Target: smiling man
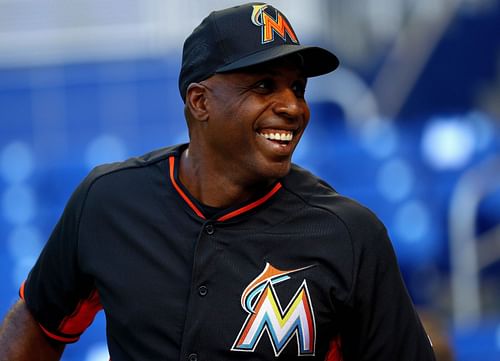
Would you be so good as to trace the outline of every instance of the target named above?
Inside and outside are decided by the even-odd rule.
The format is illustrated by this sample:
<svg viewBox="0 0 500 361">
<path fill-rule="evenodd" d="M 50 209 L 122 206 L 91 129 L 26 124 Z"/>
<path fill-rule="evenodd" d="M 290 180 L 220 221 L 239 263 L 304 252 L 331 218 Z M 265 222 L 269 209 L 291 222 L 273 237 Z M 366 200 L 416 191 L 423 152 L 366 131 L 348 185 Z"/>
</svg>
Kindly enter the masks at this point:
<svg viewBox="0 0 500 361">
<path fill-rule="evenodd" d="M 108 344 L 111 360 L 177 360 L 202 361 L 300 359 L 335 361 L 432 361 L 433 351 L 405 288 L 385 228 L 369 210 L 335 192 L 328 184 L 291 162 L 292 155 L 311 117 L 305 97 L 307 78 L 331 72 L 339 65 L 336 56 L 323 48 L 302 45 L 286 17 L 271 5 L 253 3 L 210 13 L 185 41 L 179 83 L 191 142 L 158 150 L 137 158 L 96 168 L 77 188 L 20 292 L 21 298 L 8 315 L 0 331 L 0 360 L 59 360 L 66 344 L 76 342 L 101 308 L 106 314 Z"/>
</svg>

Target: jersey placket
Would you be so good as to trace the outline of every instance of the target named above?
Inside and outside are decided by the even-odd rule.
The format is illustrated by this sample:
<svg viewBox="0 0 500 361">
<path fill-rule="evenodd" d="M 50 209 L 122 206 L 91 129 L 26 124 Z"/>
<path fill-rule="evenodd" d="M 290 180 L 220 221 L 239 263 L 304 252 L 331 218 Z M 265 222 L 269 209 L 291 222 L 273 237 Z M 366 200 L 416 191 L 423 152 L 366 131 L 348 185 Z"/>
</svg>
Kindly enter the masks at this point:
<svg viewBox="0 0 500 361">
<path fill-rule="evenodd" d="M 216 224 L 212 221 L 205 221 L 202 225 L 198 237 L 195 249 L 190 292 L 189 297 L 186 315 L 186 320 L 183 334 L 180 360 L 197 361 L 206 359 L 203 355 L 203 346 L 198 342 L 199 338 L 199 330 L 203 326 L 205 315 L 214 307 L 211 307 L 211 289 L 214 285 L 216 281 L 216 274 L 218 259 L 222 251 L 222 249 L 217 241 L 217 233 Z"/>
</svg>

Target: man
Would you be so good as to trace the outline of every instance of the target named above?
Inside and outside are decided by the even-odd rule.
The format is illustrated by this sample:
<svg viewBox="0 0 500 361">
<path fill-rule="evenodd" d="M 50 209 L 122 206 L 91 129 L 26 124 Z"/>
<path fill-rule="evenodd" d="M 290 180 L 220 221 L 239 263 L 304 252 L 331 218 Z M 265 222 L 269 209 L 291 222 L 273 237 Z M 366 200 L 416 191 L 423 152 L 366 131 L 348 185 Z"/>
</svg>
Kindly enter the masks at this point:
<svg viewBox="0 0 500 361">
<path fill-rule="evenodd" d="M 317 360 L 434 360 L 432 349 L 404 287 L 392 249 L 384 227 L 370 211 L 336 193 L 328 184 L 290 162 L 291 156 L 309 121 L 309 111 L 304 95 L 307 78 L 332 71 L 339 65 L 336 56 L 323 48 L 302 46 L 286 17 L 270 5 L 254 3 L 211 13 L 185 41 L 179 82 L 191 143 L 159 150 L 138 158 L 97 168 L 79 185 L 20 292 L 21 298 L 4 321 L 0 338 L 1 360 L 58 360 L 66 343 L 75 342 L 100 309 L 105 309 L 109 352 L 113 360 L 292 360 L 305 356 Z"/>
</svg>

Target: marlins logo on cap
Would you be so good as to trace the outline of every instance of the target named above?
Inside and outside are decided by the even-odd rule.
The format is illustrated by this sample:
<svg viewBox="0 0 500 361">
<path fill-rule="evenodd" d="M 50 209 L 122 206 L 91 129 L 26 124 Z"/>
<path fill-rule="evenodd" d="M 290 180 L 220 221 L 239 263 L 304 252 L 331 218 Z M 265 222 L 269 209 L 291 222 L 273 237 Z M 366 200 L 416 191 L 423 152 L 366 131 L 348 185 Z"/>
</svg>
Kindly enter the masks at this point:
<svg viewBox="0 0 500 361">
<path fill-rule="evenodd" d="M 285 17 L 275 8 L 275 18 L 264 11 L 269 7 L 266 3 L 262 5 L 253 5 L 253 10 L 251 18 L 253 24 L 257 26 L 261 26 L 262 32 L 261 42 L 263 44 L 274 41 L 274 34 L 279 35 L 285 42 L 286 40 L 287 33 L 293 43 L 298 44 L 298 40 L 291 26 Z"/>
</svg>

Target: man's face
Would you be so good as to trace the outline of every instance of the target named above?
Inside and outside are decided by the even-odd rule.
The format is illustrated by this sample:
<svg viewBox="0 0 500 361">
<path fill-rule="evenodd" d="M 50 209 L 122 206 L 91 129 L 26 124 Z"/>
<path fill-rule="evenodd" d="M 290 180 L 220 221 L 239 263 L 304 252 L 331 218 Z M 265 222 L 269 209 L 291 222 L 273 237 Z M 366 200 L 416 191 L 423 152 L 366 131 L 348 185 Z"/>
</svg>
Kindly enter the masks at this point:
<svg viewBox="0 0 500 361">
<path fill-rule="evenodd" d="M 289 172 L 292 154 L 309 121 L 310 114 L 308 106 L 304 98 L 306 79 L 294 63 L 281 61 L 226 74 L 217 74 L 202 82 L 208 90 L 207 100 L 209 117 L 205 131 L 205 137 L 216 168 L 239 181 L 245 180 L 251 183 L 281 178 Z"/>
</svg>

